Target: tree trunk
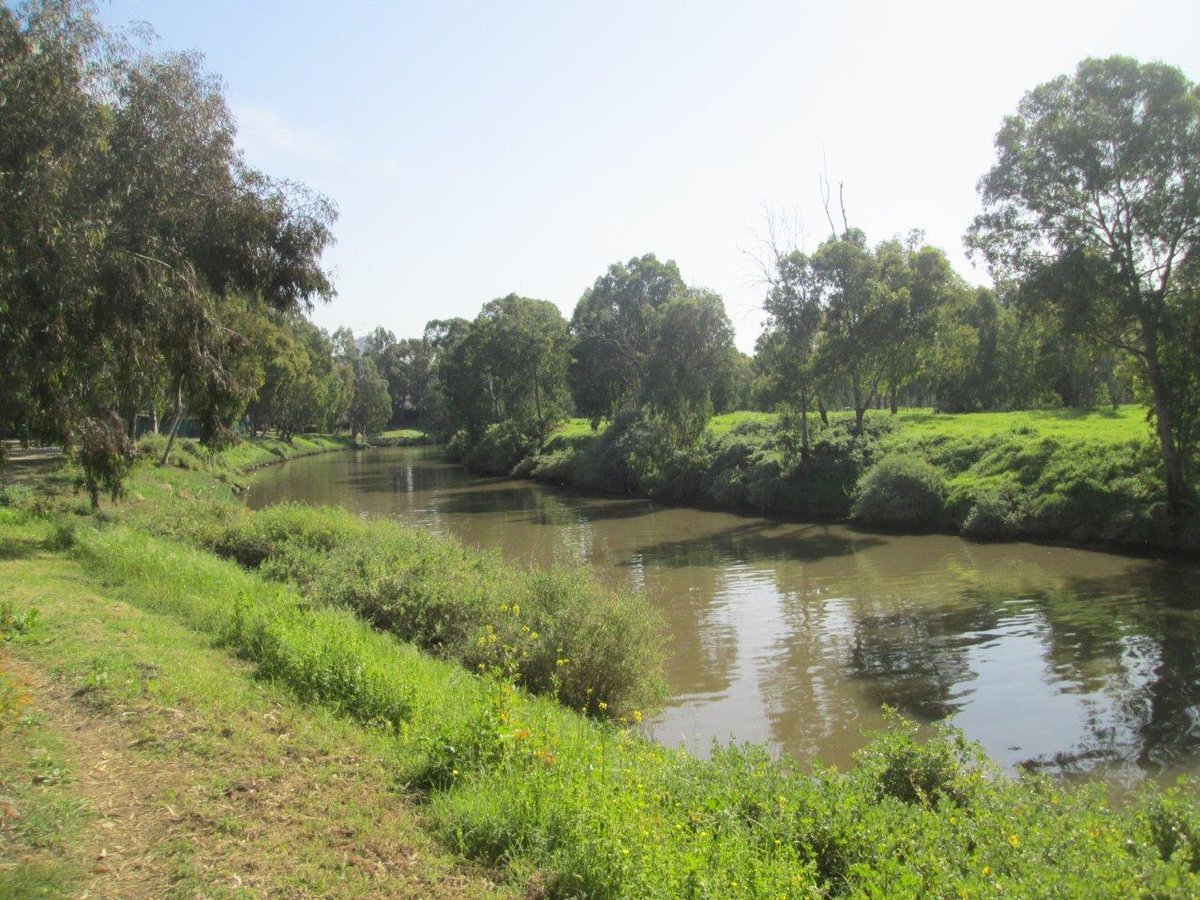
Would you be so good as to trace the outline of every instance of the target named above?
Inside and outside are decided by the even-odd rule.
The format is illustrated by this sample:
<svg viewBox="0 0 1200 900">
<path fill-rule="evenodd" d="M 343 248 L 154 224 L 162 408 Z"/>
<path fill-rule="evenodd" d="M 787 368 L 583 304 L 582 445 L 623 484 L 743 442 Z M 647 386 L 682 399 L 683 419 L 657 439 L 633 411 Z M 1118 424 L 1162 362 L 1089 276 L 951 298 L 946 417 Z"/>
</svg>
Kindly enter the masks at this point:
<svg viewBox="0 0 1200 900">
<path fill-rule="evenodd" d="M 177 385 L 174 414 L 167 444 L 162 457 L 158 466 L 163 467 L 167 465 L 181 419 L 183 407 L 182 400 L 183 376 L 180 376 Z"/>
<path fill-rule="evenodd" d="M 827 410 L 825 406 L 821 393 L 818 389 L 815 393 L 815 398 L 817 403 L 819 415 L 823 425 L 827 427 L 829 423 Z"/>
<path fill-rule="evenodd" d="M 890 385 L 889 392 L 889 403 L 891 415 L 896 415 L 898 411 L 898 391 L 894 382 Z"/>
<path fill-rule="evenodd" d="M 808 392 L 807 387 L 802 387 L 800 396 L 801 404 L 801 457 L 802 461 L 808 461 L 810 453 L 809 432 L 807 419 L 808 413 Z"/>
<path fill-rule="evenodd" d="M 861 435 L 862 431 L 866 408 L 870 401 L 869 397 L 866 405 L 863 402 L 860 378 L 856 372 L 851 379 L 852 395 L 855 417 L 855 435 Z"/>
<path fill-rule="evenodd" d="M 1174 416 L 1167 399 L 1167 389 L 1162 372 L 1158 351 L 1158 335 L 1156 327 L 1143 322 L 1142 333 L 1146 364 L 1147 381 L 1150 387 L 1157 435 L 1164 464 L 1168 509 L 1172 518 L 1177 519 L 1182 516 L 1187 502 L 1187 487 L 1184 475 L 1184 461 L 1176 446 L 1174 432 Z"/>
</svg>

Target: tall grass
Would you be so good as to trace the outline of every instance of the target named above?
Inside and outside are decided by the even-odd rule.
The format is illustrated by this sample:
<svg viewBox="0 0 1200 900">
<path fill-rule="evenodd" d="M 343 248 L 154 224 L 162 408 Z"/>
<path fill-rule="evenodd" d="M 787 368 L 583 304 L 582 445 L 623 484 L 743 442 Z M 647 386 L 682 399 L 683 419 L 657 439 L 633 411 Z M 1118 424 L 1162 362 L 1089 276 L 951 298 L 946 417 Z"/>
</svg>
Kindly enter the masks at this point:
<svg viewBox="0 0 1200 900">
<path fill-rule="evenodd" d="M 637 897 L 978 896 L 1195 896 L 1200 887 L 1200 809 L 1193 786 L 1164 792 L 1151 788 L 1120 810 L 1107 805 L 1101 788 L 1069 789 L 1042 778 L 1007 779 L 993 770 L 978 748 L 947 728 L 920 742 L 915 726 L 897 720 L 858 754 L 852 771 L 806 770 L 757 746 L 717 747 L 708 761 L 646 742 L 636 735 L 636 715 L 625 723 L 597 722 L 520 691 L 502 679 L 474 675 L 416 652 L 340 611 L 309 609 L 298 593 L 226 561 L 121 528 L 79 530 L 74 551 L 90 571 L 113 583 L 131 603 L 182 619 L 255 663 L 261 675 L 394 733 L 396 777 L 426 800 L 430 824 L 445 843 L 464 856 L 507 869 L 543 896 Z"/>
<path fill-rule="evenodd" d="M 439 657 L 458 661 L 470 670 L 500 674 L 534 693 L 552 695 L 571 708 L 602 717 L 620 716 L 654 707 L 663 697 L 663 631 L 656 613 L 642 596 L 608 590 L 584 569 L 520 570 L 492 554 L 469 550 L 450 539 L 383 521 L 365 521 L 339 509 L 281 505 L 254 512 L 212 501 L 162 511 L 147 522 L 154 531 L 215 551 L 278 582 L 294 585 L 316 607 L 348 609 L 376 627 Z"/>
</svg>

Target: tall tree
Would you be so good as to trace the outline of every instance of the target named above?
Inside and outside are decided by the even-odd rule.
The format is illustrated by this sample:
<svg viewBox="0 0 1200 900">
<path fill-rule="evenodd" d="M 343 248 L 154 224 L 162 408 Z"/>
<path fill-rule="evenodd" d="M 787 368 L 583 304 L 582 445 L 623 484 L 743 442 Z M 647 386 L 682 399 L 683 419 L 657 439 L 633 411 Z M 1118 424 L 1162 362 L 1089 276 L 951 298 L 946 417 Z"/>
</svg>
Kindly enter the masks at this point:
<svg viewBox="0 0 1200 900">
<path fill-rule="evenodd" d="M 234 127 L 216 79 L 205 73 L 197 56 L 136 54 L 107 39 L 89 4 L 43 1 L 0 12 L 0 93 L 6 109 L 0 120 L 0 305 L 0 358 L 11 377 L 0 411 L 9 424 L 22 420 L 67 444 L 98 429 L 82 427 L 88 419 L 103 423 L 165 388 L 174 400 L 176 424 L 187 402 L 209 441 L 220 440 L 246 403 L 262 371 L 241 366 L 248 341 L 238 328 L 254 319 L 251 307 L 292 309 L 333 294 L 319 257 L 331 240 L 332 205 L 299 186 L 277 183 L 244 165 L 234 145 Z"/>
<path fill-rule="evenodd" d="M 688 288 L 663 306 L 657 319 L 644 391 L 644 400 L 651 412 L 667 424 L 681 442 L 688 443 L 699 437 L 714 411 L 713 393 L 732 376 L 732 367 L 735 363 L 732 327 L 720 296 L 710 290 Z"/>
<path fill-rule="evenodd" d="M 485 304 L 473 325 L 471 339 L 474 343 L 473 359 L 493 408 L 493 421 L 513 421 L 532 437 L 543 440 L 554 425 L 565 417 L 570 401 L 567 374 L 570 342 L 566 322 L 556 305 L 549 301 L 531 299 L 511 294 Z"/>
<path fill-rule="evenodd" d="M 1146 384 L 1164 466 L 1169 505 L 1176 515 L 1187 505 L 1196 454 L 1195 438 L 1184 424 L 1194 413 L 1195 391 L 1180 368 L 1167 361 L 1181 356 L 1173 345 L 1187 332 L 1177 325 L 1193 320 L 1199 298 L 1180 276 L 1200 252 L 1200 91 L 1179 69 L 1159 63 L 1142 64 L 1127 57 L 1083 60 L 1073 76 L 1062 76 L 1039 86 L 1022 98 L 1016 114 L 1006 118 L 996 140 L 998 161 L 979 183 L 984 207 L 968 234 L 968 243 L 983 253 L 997 275 L 1025 278 L 1027 299 L 1053 309 L 1105 344 L 1134 357 Z"/>
<path fill-rule="evenodd" d="M 772 246 L 772 257 L 763 269 L 769 285 L 764 307 L 769 316 L 767 327 L 774 337 L 766 337 L 760 344 L 759 352 L 775 374 L 779 390 L 776 399 L 797 403 L 800 416 L 801 457 L 807 461 L 810 451 L 808 415 L 815 388 L 814 356 L 823 314 L 820 293 L 814 279 L 810 258 L 798 249 L 783 252 Z"/>
<path fill-rule="evenodd" d="M 571 387 L 577 409 L 596 425 L 603 419 L 611 419 L 619 410 L 647 408 L 686 439 L 696 434 L 697 423 L 705 423 L 712 410 L 712 396 L 733 363 L 732 330 L 720 296 L 710 291 L 686 286 L 674 261 L 660 262 L 652 253 L 613 265 L 584 293 L 574 312 L 570 329 L 576 338 L 570 371 Z"/>
<path fill-rule="evenodd" d="M 823 315 L 815 363 L 824 378 L 840 380 L 848 391 L 856 422 L 856 431 L 861 432 L 866 410 L 874 404 L 888 371 L 891 328 L 897 306 L 905 302 L 902 293 L 905 289 L 898 267 L 890 264 L 886 250 L 874 252 L 868 247 L 865 234 L 859 229 L 848 229 L 844 234 L 823 242 L 810 260 L 813 283 Z"/>
<path fill-rule="evenodd" d="M 570 328 L 576 339 L 570 371 L 572 391 L 578 411 L 597 425 L 601 419 L 610 419 L 620 408 L 640 406 L 650 362 L 659 310 L 687 288 L 674 261 L 661 262 L 651 253 L 622 263 L 615 263 L 583 294 L 573 314 Z"/>
</svg>

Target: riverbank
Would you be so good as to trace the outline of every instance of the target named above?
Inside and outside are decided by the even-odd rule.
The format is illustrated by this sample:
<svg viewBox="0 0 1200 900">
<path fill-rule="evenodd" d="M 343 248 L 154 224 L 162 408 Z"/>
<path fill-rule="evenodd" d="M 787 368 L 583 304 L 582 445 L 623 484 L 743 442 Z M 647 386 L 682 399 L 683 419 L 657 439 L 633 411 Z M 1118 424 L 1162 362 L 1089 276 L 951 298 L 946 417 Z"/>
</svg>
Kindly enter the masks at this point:
<svg viewBox="0 0 1200 900">
<path fill-rule="evenodd" d="M 808 771 L 755 747 L 725 748 L 705 762 L 647 743 L 636 736 L 637 708 L 614 721 L 582 716 L 552 699 L 517 690 L 504 666 L 482 674 L 418 651 L 388 631 L 368 627 L 327 595 L 309 590 L 321 579 L 274 577 L 278 571 L 302 571 L 309 557 L 300 546 L 328 534 L 326 514 L 283 509 L 259 520 L 231 511 L 232 488 L 212 473 L 143 467 L 136 472 L 129 501 L 99 517 L 78 515 L 76 509 L 8 502 L 0 512 L 6 595 L 10 653 L 42 653 L 45 667 L 64 665 L 53 624 L 30 622 L 32 608 L 50 608 L 60 587 L 44 573 L 9 574 L 33 559 L 60 565 L 80 591 L 118 601 L 110 607 L 70 596 L 62 612 L 137 637 L 131 619 L 186 631 L 258 689 L 285 692 L 291 702 L 377 738 L 363 777 L 406 786 L 402 797 L 441 845 L 496 872 L 511 888 L 545 896 L 765 896 L 979 894 L 1125 896 L 1144 892 L 1183 897 L 1196 893 L 1200 808 L 1194 788 L 1165 793 L 1150 786 L 1128 807 L 1111 808 L 1101 787 L 1069 788 L 1041 779 L 1010 780 L 995 773 L 975 747 L 948 731 L 921 745 L 901 722 L 865 749 L 850 772 Z M 72 702 L 110 690 L 153 696 L 159 675 L 123 643 L 115 651 L 98 643 L 77 665 L 84 690 Z M 181 523 L 179 536 L 226 533 L 211 510 L 222 508 L 236 520 L 234 558 L 269 545 L 272 552 L 251 569 L 169 538 L 164 523 Z M 385 867 L 404 853 L 352 825 L 338 845 L 356 857 L 368 843 Z M 196 743 L 226 779 L 254 763 L 230 754 L 218 738 L 201 736 Z M 437 597 L 399 579 L 385 593 L 410 604 L 410 615 L 437 611 Z M 205 702 L 206 691 L 198 678 L 169 697 L 170 708 L 187 712 Z M 220 851 L 201 843 L 193 864 L 214 867 Z M 470 564 L 442 557 L 439 568 L 460 579 Z M 341 811 L 322 814 L 315 828 L 340 828 Z M 500 596 L 493 610 L 520 618 L 511 598 Z M 345 760 L 329 764 L 335 774 L 364 767 Z M 392 566 L 362 569 L 382 582 Z M 363 532 L 353 532 L 347 547 L 364 542 Z"/>
<path fill-rule="evenodd" d="M 620 417 L 609 427 L 594 432 L 581 420 L 573 420 L 553 433 L 541 447 L 519 446 L 498 425 L 473 446 L 450 446 L 469 467 L 492 474 L 510 474 L 591 491 L 653 498 L 673 503 L 816 521 L 850 521 L 860 528 L 957 534 L 973 539 L 1060 542 L 1139 553 L 1200 554 L 1200 515 L 1180 524 L 1168 519 L 1158 457 L 1141 408 L 1124 406 L 1118 410 L 937 415 L 927 411 L 871 412 L 860 437 L 853 434 L 853 416 L 833 413 L 827 426 L 811 416 L 809 454 L 802 453 L 797 416 L 740 412 L 714 418 L 695 446 L 677 450 L 651 425 L 635 417 Z"/>
</svg>

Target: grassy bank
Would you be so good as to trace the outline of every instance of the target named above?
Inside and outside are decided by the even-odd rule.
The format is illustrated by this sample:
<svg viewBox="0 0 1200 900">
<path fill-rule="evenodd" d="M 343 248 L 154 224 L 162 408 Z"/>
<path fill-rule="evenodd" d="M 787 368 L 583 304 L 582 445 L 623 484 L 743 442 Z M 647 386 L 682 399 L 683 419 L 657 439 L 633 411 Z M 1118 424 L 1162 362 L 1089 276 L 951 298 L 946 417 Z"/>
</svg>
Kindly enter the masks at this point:
<svg viewBox="0 0 1200 900">
<path fill-rule="evenodd" d="M 214 605 L 230 599 L 203 563 L 194 568 L 164 545 L 153 557 L 161 565 L 175 558 L 175 577 L 163 583 L 156 567 L 135 575 L 124 568 L 146 560 L 119 545 L 135 536 L 109 534 L 110 545 L 81 542 L 78 560 L 62 550 L 63 532 L 52 520 L 0 512 L 0 897 L 73 896 L 495 896 L 509 893 L 438 846 L 415 810 L 398 796 L 394 784 L 395 738 L 385 730 L 359 723 L 330 704 L 304 703 L 284 680 L 253 676 L 253 666 L 237 659 L 198 624 L 217 620 Z M 79 561 L 113 547 L 112 569 L 98 572 Z M 260 590 L 230 575 L 236 580 L 223 586 Z"/>
<path fill-rule="evenodd" d="M 851 520 L 862 527 L 955 533 L 975 539 L 1024 539 L 1071 542 L 1139 551 L 1200 552 L 1200 516 L 1179 527 L 1168 521 L 1158 456 L 1142 408 L 1089 412 L 1055 411 L 938 415 L 925 411 L 868 414 L 862 436 L 854 434 L 849 414 L 832 414 L 827 426 L 812 416 L 809 456 L 803 457 L 797 416 L 741 412 L 714 418 L 696 445 L 677 449 L 648 423 L 628 415 L 595 433 L 581 419 L 566 423 L 539 448 L 525 447 L 515 458 L 512 443 L 499 428 L 472 447 L 459 449 L 466 463 L 481 471 L 506 472 L 594 491 L 650 496 L 670 502 L 824 521 Z"/>
<path fill-rule="evenodd" d="M 1010 780 L 994 772 L 975 747 L 948 731 L 921 745 L 903 722 L 862 750 L 852 772 L 808 771 L 753 746 L 724 748 L 706 762 L 644 742 L 636 734 L 636 713 L 623 722 L 600 722 L 513 687 L 506 679 L 440 661 L 336 608 L 230 561 L 118 523 L 96 527 L 76 516 L 46 520 L 10 508 L 0 513 L 6 616 L 9 632 L 21 632 L 4 652 L 65 680 L 61 693 L 106 724 L 131 722 L 151 758 L 202 766 L 194 791 L 163 795 L 175 816 L 145 827 L 167 829 L 167 860 L 182 892 L 247 881 L 247 872 L 291 890 L 352 894 L 352 886 L 324 881 L 346 863 L 311 832 L 336 827 L 336 845 L 351 859 L 371 855 L 390 871 L 426 842 L 375 830 L 376 804 L 392 783 L 403 786 L 390 814 L 406 829 L 405 802 L 444 848 L 493 870 L 512 888 L 546 896 L 628 896 L 789 897 L 857 895 L 1190 896 L 1200 889 L 1200 808 L 1193 788 L 1172 792 L 1151 788 L 1120 810 L 1108 806 L 1101 787 L 1066 788 L 1038 778 Z M 49 794 L 20 800 L 36 821 L 43 809 L 64 820 L 41 839 L 25 814 L 12 827 L 28 849 L 5 875 L 13 885 L 44 877 L 66 886 L 94 876 L 96 821 L 73 797 L 74 771 L 50 749 L 48 766 L 64 772 L 63 815 Z M 318 846 L 298 854 L 282 817 L 258 818 L 249 791 L 299 777 L 298 789 L 324 809 L 299 830 Z M 172 823 L 196 807 L 205 840 L 170 842 Z M 290 739 L 261 745 L 253 727 L 270 712 Z M 291 874 L 249 865 L 275 853 L 287 859 Z M 433 853 L 428 884 L 455 876 Z M 11 716 L 3 740 L 29 740 L 19 713 L 15 732 Z M 6 785 L 25 778 L 18 768 L 6 770 Z M 463 875 L 465 888 L 482 889 L 477 876 Z M 219 816 L 206 803 L 234 807 Z M 344 777 L 357 785 L 347 798 Z"/>
</svg>

